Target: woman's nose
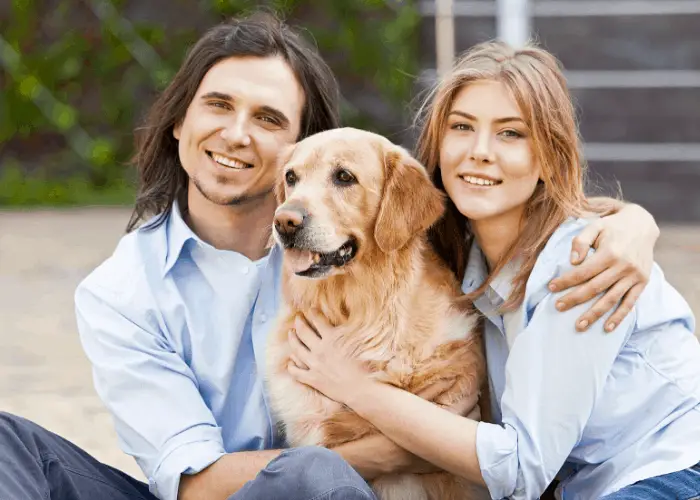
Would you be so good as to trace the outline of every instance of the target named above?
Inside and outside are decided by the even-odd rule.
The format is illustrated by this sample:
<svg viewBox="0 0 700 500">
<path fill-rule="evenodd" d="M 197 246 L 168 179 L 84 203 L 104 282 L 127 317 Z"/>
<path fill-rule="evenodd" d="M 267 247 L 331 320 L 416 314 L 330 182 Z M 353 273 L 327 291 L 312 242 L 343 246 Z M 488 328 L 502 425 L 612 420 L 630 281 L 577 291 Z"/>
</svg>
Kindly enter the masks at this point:
<svg viewBox="0 0 700 500">
<path fill-rule="evenodd" d="M 491 137 L 488 133 L 483 132 L 477 134 L 474 138 L 471 153 L 472 160 L 479 163 L 492 162 L 494 161 L 494 156 Z"/>
</svg>

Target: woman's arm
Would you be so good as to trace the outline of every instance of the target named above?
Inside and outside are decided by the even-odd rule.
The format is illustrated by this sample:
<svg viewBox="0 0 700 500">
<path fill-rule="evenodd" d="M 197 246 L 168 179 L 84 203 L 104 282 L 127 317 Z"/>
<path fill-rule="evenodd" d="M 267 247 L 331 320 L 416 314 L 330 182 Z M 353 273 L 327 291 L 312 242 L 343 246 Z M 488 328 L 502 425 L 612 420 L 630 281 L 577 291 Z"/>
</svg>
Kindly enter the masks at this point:
<svg viewBox="0 0 700 500">
<path fill-rule="evenodd" d="M 538 497 L 553 479 L 580 438 L 609 371 L 634 322 L 634 315 L 628 315 L 614 333 L 606 335 L 601 325 L 594 325 L 588 334 L 580 335 L 575 330 L 576 319 L 589 304 L 583 304 L 561 314 L 554 306 L 560 295 L 549 293 L 539 304 L 530 323 L 518 336 L 512 347 L 506 368 L 506 388 L 501 401 L 503 426 L 474 421 L 455 415 L 404 391 L 372 381 L 360 363 L 344 358 L 334 346 L 333 328 L 316 315 L 312 320 L 314 328 L 299 320 L 289 338 L 297 362 L 288 369 L 295 378 L 346 405 L 377 427 L 383 434 L 403 448 L 444 469 L 477 483 L 486 484 L 493 498 L 533 499 Z M 492 370 L 500 370 L 504 367 L 488 367 Z"/>
<path fill-rule="evenodd" d="M 479 466 L 476 450 L 476 436 L 478 422 L 450 412 L 413 394 L 389 385 L 365 377 L 363 383 L 357 384 L 353 390 L 346 395 L 344 403 L 362 417 L 375 425 L 386 436 L 400 446 L 442 469 L 463 477 L 477 484 L 485 485 Z"/>
<path fill-rule="evenodd" d="M 289 366 L 289 371 L 298 381 L 314 388 L 334 400 L 343 403 L 377 427 L 382 434 L 402 448 L 441 468 L 465 477 L 477 483 L 483 484 L 475 454 L 474 438 L 478 422 L 461 416 L 462 411 L 443 409 L 423 398 L 392 386 L 373 380 L 358 362 L 343 357 L 334 345 L 334 330 L 324 317 L 318 314 L 308 314 L 313 327 L 299 316 L 295 322 L 295 330 L 289 334 L 289 341 L 292 348 L 292 361 Z M 464 460 L 464 450 L 471 450 L 470 459 Z M 449 446 L 434 446 L 433 443 L 445 443 Z"/>
</svg>

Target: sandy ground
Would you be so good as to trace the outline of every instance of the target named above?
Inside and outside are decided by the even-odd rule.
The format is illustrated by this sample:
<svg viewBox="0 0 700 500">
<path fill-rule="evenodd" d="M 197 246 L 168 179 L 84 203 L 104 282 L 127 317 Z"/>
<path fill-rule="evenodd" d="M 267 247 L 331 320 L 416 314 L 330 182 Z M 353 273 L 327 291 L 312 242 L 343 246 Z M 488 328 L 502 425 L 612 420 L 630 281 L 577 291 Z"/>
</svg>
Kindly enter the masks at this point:
<svg viewBox="0 0 700 500">
<path fill-rule="evenodd" d="M 125 227 L 129 212 L 123 209 L 81 209 L 60 211 L 0 212 L 0 410 L 19 414 L 36 422 L 74 442 L 101 460 L 138 477 L 144 478 L 133 459 L 120 451 L 110 418 L 94 392 L 89 364 L 82 351 L 76 331 L 73 306 L 73 293 L 78 282 L 112 252 Z M 664 269 L 668 278 L 690 302 L 696 315 L 700 312 L 700 225 L 694 226 L 664 226 L 657 248 L 657 259 Z"/>
</svg>

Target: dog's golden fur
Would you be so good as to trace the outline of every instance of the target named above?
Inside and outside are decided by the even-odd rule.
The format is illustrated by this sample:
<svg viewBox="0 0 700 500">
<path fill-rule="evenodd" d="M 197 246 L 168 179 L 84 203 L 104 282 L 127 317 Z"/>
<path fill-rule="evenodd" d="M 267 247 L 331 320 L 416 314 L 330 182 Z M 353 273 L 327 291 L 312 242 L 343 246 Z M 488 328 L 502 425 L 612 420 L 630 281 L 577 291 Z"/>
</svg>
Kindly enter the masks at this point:
<svg viewBox="0 0 700 500">
<path fill-rule="evenodd" d="M 462 300 L 459 283 L 427 245 L 426 231 L 444 211 L 444 197 L 431 183 L 423 167 L 404 150 L 379 135 L 353 129 L 337 129 L 312 136 L 297 144 L 284 163 L 286 170 L 293 169 L 299 179 L 292 189 L 279 186 L 280 211 L 291 203 L 306 208 L 320 247 L 337 248 L 351 236 L 358 240 L 358 250 L 354 260 L 319 280 L 297 276 L 288 267 L 283 274 L 283 306 L 276 326 L 271 333 L 267 353 L 267 380 L 271 406 L 291 446 L 310 445 L 334 446 L 378 432 L 371 424 L 318 392 L 293 380 L 288 374 L 289 351 L 287 336 L 296 316 L 317 308 L 338 329 L 338 348 L 367 363 L 375 377 L 416 394 L 436 383 L 455 382 L 433 401 L 447 407 L 480 390 L 486 375 L 478 320 L 470 305 Z M 447 473 L 382 476 L 371 483 L 381 500 L 439 499 L 444 500 L 475 498 L 479 493 L 460 478 Z M 339 165 L 353 174 L 359 182 L 351 187 L 338 187 L 328 180 Z"/>
</svg>

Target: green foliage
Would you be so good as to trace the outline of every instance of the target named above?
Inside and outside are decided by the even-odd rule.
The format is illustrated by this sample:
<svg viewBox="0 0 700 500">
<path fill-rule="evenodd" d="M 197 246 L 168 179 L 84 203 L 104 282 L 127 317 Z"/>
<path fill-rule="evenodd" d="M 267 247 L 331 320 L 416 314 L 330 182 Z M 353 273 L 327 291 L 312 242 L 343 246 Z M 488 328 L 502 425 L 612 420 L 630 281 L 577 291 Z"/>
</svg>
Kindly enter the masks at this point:
<svg viewBox="0 0 700 500">
<path fill-rule="evenodd" d="M 134 171 L 128 164 L 133 152 L 133 132 L 155 95 L 169 81 L 185 53 L 200 33 L 192 29 L 176 30 L 155 22 L 137 22 L 126 16 L 128 0 L 57 0 L 49 13 L 38 0 L 12 0 L 10 21 L 0 20 L 0 74 L 0 109 L 0 205 L 119 203 L 132 201 Z M 264 4 L 288 18 L 291 23 L 305 27 L 342 82 L 361 82 L 377 92 L 398 110 L 410 96 L 413 77 L 416 73 L 418 11 L 408 2 L 361 0 L 270 0 Z M 208 0 L 200 3 L 200 27 L 254 9 L 262 3 L 248 0 Z M 344 102 L 344 123 L 354 126 L 380 128 L 348 102 Z M 174 1 L 171 8 L 177 9 L 180 1 Z"/>
</svg>

